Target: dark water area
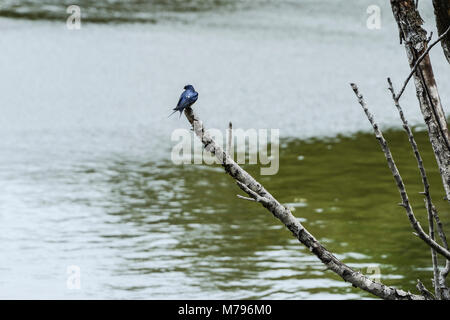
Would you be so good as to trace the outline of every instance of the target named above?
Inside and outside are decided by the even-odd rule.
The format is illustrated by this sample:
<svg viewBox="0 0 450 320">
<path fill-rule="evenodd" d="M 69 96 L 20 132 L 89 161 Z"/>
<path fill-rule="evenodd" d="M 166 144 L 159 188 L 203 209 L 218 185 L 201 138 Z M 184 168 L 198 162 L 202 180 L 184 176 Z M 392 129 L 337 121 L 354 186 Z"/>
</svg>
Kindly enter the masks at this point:
<svg viewBox="0 0 450 320">
<path fill-rule="evenodd" d="M 268 1 L 213 0 L 106 0 L 108 1 L 82 0 L 75 1 L 69 0 L 6 0 L 0 8 L 0 16 L 11 18 L 15 18 L 33 20 L 59 20 L 67 18 L 66 8 L 71 5 L 77 5 L 82 8 L 82 17 L 85 21 L 97 23 L 120 23 L 129 22 L 154 23 L 174 18 L 173 14 L 179 13 L 183 14 L 196 13 L 221 12 L 219 11 L 227 12 L 249 8 L 257 6 L 264 6 Z"/>
<path fill-rule="evenodd" d="M 1 297 L 169 299 L 174 298 L 303 299 L 372 298 L 363 292 L 353 288 L 328 271 L 270 214 L 260 206 L 235 198 L 241 192 L 220 167 L 203 165 L 174 166 L 170 161 L 152 162 L 149 157 L 126 154 L 113 154 L 101 156 L 82 154 L 73 147 L 66 151 L 56 142 L 47 150 L 41 145 L 26 156 L 15 144 L 8 148 L 3 147 L 0 176 L 4 190 L 0 196 L 2 257 Z M 371 134 L 360 133 L 353 136 L 322 140 L 286 140 L 282 142 L 279 173 L 275 176 L 259 176 L 258 166 L 245 166 L 279 201 L 292 209 L 294 215 L 323 243 L 348 265 L 366 274 L 379 270 L 381 282 L 414 291 L 416 279 L 421 278 L 429 286 L 431 274 L 429 251 L 422 241 L 414 236 L 403 208 L 398 206 L 399 195 L 376 140 Z M 426 217 L 422 197 L 417 193 L 422 190 L 418 171 L 404 133 L 400 131 L 391 131 L 386 134 L 413 203 L 416 215 L 425 227 Z M 431 181 L 433 198 L 444 222 L 450 219 L 450 211 L 445 203 L 438 172 L 424 132 L 416 132 Z M 81 268 L 82 290 L 66 290 L 65 285 L 65 267 L 75 264 Z M 36 144 L 30 136 L 29 145 Z"/>
<path fill-rule="evenodd" d="M 415 292 L 418 277 L 429 287 L 432 275 L 430 251 L 412 232 L 392 177 L 368 123 L 348 84 L 357 82 L 379 124 L 384 129 L 421 225 L 427 226 L 417 166 L 386 87 L 386 77 L 391 76 L 397 89 L 409 71 L 404 50 L 398 43 L 397 27 L 386 1 L 102 1 L 0 0 L 0 112 L 0 298 L 237 299 L 358 299 L 374 298 L 333 275 L 264 208 L 236 197 L 241 191 L 218 165 L 175 165 L 171 160 L 171 133 L 176 129 L 190 129 L 184 118 L 167 118 L 185 84 L 192 83 L 200 93 L 195 109 L 208 128 L 225 129 L 231 120 L 234 128 L 279 129 L 281 137 L 279 173 L 261 177 L 259 165 L 244 165 L 279 201 L 288 206 L 312 234 L 351 267 L 369 275 L 378 269 L 381 282 Z M 438 172 L 413 89 L 410 84 L 402 98 L 403 109 L 414 129 L 431 182 L 432 196 L 448 231 L 450 214 Z M 430 53 L 444 107 L 450 100 L 448 65 L 438 48 Z M 66 6 L 78 3 L 82 12 L 81 29 L 73 32 L 66 28 Z M 366 29 L 367 5 L 380 5 L 382 24 L 381 30 Z M 81 273 L 81 289 L 67 289 L 67 266 L 78 266 Z M 434 30 L 432 7 L 419 1 L 428 30 Z"/>
</svg>

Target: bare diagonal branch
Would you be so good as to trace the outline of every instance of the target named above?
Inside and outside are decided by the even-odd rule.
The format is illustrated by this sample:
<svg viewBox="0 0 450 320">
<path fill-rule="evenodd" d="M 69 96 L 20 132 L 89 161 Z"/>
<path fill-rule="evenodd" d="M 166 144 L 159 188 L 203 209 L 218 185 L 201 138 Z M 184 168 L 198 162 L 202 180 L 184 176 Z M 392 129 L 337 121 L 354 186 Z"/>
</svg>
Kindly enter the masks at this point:
<svg viewBox="0 0 450 320">
<path fill-rule="evenodd" d="M 424 300 L 425 298 L 421 295 L 417 295 L 376 282 L 361 273 L 354 270 L 339 260 L 318 241 L 292 214 L 289 209 L 282 205 L 258 182 L 235 162 L 229 156 L 212 138 L 205 129 L 202 123 L 191 108 L 186 108 L 184 112 L 188 120 L 193 127 L 195 133 L 206 149 L 213 153 L 221 163 L 227 173 L 237 181 L 239 186 L 253 199 L 261 197 L 260 203 L 287 227 L 298 240 L 310 250 L 313 254 L 317 256 L 326 267 L 354 286 L 373 294 L 384 299 L 417 300 Z"/>
</svg>

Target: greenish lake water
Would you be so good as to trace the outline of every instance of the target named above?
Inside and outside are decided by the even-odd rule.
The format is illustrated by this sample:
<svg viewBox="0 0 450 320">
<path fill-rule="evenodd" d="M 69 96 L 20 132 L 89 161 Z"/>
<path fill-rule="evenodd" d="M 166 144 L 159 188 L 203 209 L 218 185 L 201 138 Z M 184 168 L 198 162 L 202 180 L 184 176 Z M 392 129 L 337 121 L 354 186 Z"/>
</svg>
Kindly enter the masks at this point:
<svg viewBox="0 0 450 320">
<path fill-rule="evenodd" d="M 208 128 L 225 129 L 231 120 L 235 128 L 280 128 L 281 141 L 279 174 L 260 177 L 258 165 L 244 165 L 281 203 L 288 205 L 311 233 L 346 263 L 366 274 L 379 269 L 382 283 L 413 291 L 418 277 L 430 288 L 432 274 L 430 253 L 426 245 L 414 236 L 403 208 L 397 206 L 400 198 L 379 146 L 348 84 L 356 81 L 387 138 L 422 226 L 427 226 L 418 169 L 386 87 L 386 76 L 391 76 L 398 89 L 408 71 L 404 50 L 398 43 L 397 29 L 386 1 L 265 1 L 128 1 L 79 1 L 84 17 L 81 30 L 71 32 L 65 28 L 65 6 L 50 0 L 8 1 L 0 4 L 0 46 L 3 52 L 0 61 L 0 245 L 0 298 L 193 299 L 350 299 L 373 298 L 330 273 L 263 207 L 235 198 L 241 191 L 218 166 L 173 164 L 170 159 L 172 131 L 179 128 L 189 129 L 186 119 L 167 118 L 185 84 L 192 83 L 200 93 L 195 109 Z M 444 194 L 413 89 L 410 85 L 401 101 L 409 121 L 413 124 L 431 182 L 431 193 L 446 227 L 449 232 L 450 210 L 442 198 Z M 450 102 L 448 65 L 438 48 L 431 53 L 443 104 Z M 366 8 L 372 3 L 381 7 L 382 29 L 366 29 Z M 67 266 L 78 266 L 81 273 L 81 289 L 67 289 Z M 421 1 L 427 28 L 433 30 L 432 9 Z"/>
</svg>

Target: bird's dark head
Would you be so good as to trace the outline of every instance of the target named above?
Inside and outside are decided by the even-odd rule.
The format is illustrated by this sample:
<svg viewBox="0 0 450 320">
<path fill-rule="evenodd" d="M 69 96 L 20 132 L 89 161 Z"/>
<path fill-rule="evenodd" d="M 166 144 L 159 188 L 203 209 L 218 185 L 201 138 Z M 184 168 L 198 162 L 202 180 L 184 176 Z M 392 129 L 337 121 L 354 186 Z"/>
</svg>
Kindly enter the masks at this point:
<svg viewBox="0 0 450 320">
<path fill-rule="evenodd" d="M 194 87 L 191 85 L 189 84 L 185 86 L 184 89 L 186 90 L 190 90 L 194 91 Z"/>
</svg>

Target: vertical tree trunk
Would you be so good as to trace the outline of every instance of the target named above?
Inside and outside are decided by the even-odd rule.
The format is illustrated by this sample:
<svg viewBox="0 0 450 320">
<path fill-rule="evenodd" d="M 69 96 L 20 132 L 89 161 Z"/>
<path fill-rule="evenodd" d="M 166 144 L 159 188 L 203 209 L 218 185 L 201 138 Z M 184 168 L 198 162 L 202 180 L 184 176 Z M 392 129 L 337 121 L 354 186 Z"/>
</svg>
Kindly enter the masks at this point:
<svg viewBox="0 0 450 320">
<path fill-rule="evenodd" d="M 437 29 L 439 34 L 440 35 L 446 31 L 450 26 L 450 0 L 433 0 L 434 11 L 435 11 Z M 448 33 L 441 42 L 442 47 L 446 58 L 450 64 L 450 33 Z"/>
<path fill-rule="evenodd" d="M 432 67 L 428 54 L 419 65 L 414 75 L 416 89 L 416 93 L 420 103 L 420 107 L 428 130 L 429 137 L 440 171 L 447 199 L 450 201 L 450 146 L 447 125 L 445 115 L 441 103 Z M 412 68 L 417 60 L 427 48 L 427 36 L 426 32 L 422 27 L 423 21 L 416 9 L 414 0 L 391 0 L 391 7 L 399 28 L 400 38 L 401 43 L 404 43 L 409 63 Z"/>
</svg>

